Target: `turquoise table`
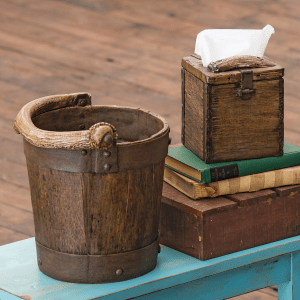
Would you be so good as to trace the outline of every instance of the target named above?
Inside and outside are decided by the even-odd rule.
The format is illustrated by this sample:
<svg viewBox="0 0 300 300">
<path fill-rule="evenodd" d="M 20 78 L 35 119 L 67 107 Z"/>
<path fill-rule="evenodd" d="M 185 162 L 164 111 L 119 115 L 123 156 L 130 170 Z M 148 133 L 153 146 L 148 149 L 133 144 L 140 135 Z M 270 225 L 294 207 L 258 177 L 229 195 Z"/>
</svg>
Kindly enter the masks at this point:
<svg viewBox="0 0 300 300">
<path fill-rule="evenodd" d="M 39 271 L 36 259 L 35 240 L 33 238 L 6 245 L 0 247 L 0 300 L 29 299 L 57 300 L 62 299 L 82 300 L 87 299 L 118 299 L 122 300 L 134 298 L 151 300 L 197 299 L 224 299 L 235 296 L 272 285 L 279 285 L 279 299 L 290 300 L 300 300 L 300 236 L 288 239 L 243 251 L 206 261 L 201 261 L 167 247 L 162 246 L 162 250 L 159 255 L 157 267 L 151 272 L 138 278 L 117 283 L 103 284 L 75 284 L 58 281 L 48 277 Z"/>
</svg>

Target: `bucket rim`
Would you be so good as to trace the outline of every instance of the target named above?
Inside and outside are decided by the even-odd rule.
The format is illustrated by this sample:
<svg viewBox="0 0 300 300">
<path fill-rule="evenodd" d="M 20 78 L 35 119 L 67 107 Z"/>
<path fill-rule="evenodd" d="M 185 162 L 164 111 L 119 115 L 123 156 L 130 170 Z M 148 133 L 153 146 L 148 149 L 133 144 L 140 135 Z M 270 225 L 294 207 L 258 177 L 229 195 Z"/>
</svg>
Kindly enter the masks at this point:
<svg viewBox="0 0 300 300">
<path fill-rule="evenodd" d="M 148 110 L 134 107 L 111 105 L 91 105 L 91 94 L 83 92 L 85 93 L 78 93 L 55 95 L 48 96 L 36 99 L 23 106 L 19 112 L 13 124 L 13 128 L 16 133 L 20 134 L 31 144 L 38 147 L 49 148 L 57 148 L 69 150 L 96 149 L 108 149 L 114 144 L 118 147 L 124 147 L 138 144 L 142 144 L 150 142 L 162 136 L 170 131 L 169 125 L 164 118 L 157 114 Z M 115 127 L 108 123 L 97 123 L 87 130 L 75 131 L 52 131 L 40 129 L 33 123 L 32 118 L 47 112 L 69 107 L 75 107 L 78 106 L 84 107 L 87 106 L 96 108 L 101 107 L 139 111 L 146 113 L 161 121 L 163 125 L 163 128 L 149 137 L 141 140 L 126 142 L 117 142 L 117 136 Z M 115 142 L 108 145 L 103 142 L 104 136 L 110 134 Z M 95 142 L 94 133 L 91 129 L 98 130 L 97 137 L 100 135 L 102 140 Z"/>
</svg>

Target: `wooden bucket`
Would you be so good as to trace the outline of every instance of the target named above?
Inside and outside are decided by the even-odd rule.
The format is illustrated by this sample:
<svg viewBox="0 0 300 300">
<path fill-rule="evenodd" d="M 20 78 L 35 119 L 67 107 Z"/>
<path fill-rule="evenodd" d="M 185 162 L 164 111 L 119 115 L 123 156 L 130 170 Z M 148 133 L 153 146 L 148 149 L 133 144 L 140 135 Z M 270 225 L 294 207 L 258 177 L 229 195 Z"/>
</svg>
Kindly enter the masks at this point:
<svg viewBox="0 0 300 300">
<path fill-rule="evenodd" d="M 158 241 L 158 228 L 163 179 L 164 162 L 167 152 L 169 137 L 169 127 L 165 120 L 156 114 L 137 108 L 110 106 L 91 106 L 91 96 L 87 93 L 81 93 L 46 97 L 34 100 L 23 107 L 15 120 L 14 129 L 24 137 L 24 149 L 27 162 L 34 218 L 38 264 L 41 271 L 47 275 L 58 280 L 81 283 L 96 283 L 122 281 L 143 275 L 155 268 L 159 246 Z"/>
</svg>

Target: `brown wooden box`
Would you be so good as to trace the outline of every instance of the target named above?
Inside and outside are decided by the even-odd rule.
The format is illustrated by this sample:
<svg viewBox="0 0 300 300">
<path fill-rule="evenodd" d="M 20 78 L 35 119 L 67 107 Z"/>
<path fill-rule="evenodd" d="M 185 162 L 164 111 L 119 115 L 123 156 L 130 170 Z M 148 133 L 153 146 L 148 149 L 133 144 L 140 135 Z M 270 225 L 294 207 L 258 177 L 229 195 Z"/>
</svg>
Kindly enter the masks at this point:
<svg viewBox="0 0 300 300">
<path fill-rule="evenodd" d="M 284 132 L 283 115 L 284 84 L 283 79 L 284 69 L 276 64 L 272 67 L 233 70 L 218 73 L 214 73 L 202 65 L 201 59 L 197 54 L 182 58 L 182 143 L 195 154 L 207 163 L 230 161 L 283 155 L 283 136 Z"/>
<path fill-rule="evenodd" d="M 206 199 L 197 201 L 190 199 L 166 183 L 164 183 L 160 221 L 160 243 L 167 246 L 202 260 L 205 260 L 254 247 L 287 238 L 295 236 L 300 234 L 300 185 L 269 189 L 251 193 L 243 193 L 210 199 Z"/>
</svg>

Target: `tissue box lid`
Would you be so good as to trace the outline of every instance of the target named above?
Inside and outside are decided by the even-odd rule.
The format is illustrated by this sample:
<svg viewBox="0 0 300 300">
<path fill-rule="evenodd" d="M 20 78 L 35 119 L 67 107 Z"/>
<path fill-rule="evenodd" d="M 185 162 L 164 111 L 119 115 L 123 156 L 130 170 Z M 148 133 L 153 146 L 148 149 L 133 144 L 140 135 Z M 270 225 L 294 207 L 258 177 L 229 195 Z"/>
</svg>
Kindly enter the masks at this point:
<svg viewBox="0 0 300 300">
<path fill-rule="evenodd" d="M 209 84 L 214 85 L 227 84 L 232 83 L 241 82 L 241 73 L 238 69 L 224 72 L 220 72 L 216 73 L 208 70 L 208 68 L 203 66 L 200 55 L 195 54 L 182 58 L 182 67 L 188 71 L 203 82 Z M 282 78 L 284 75 L 284 68 L 281 66 L 275 63 L 275 66 L 271 67 L 257 68 L 252 68 L 253 76 L 253 81 L 269 80 Z M 265 60 L 269 58 L 264 57 Z"/>
</svg>

